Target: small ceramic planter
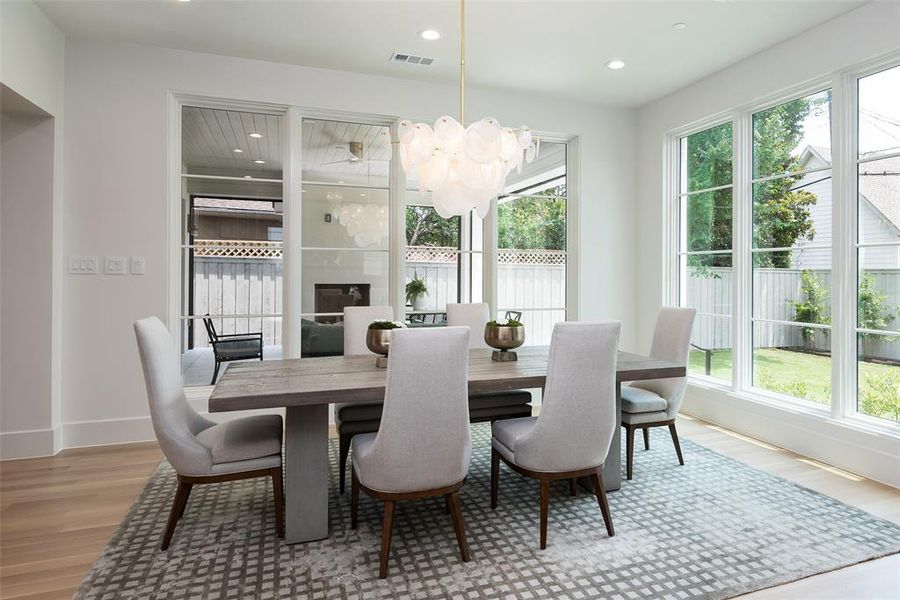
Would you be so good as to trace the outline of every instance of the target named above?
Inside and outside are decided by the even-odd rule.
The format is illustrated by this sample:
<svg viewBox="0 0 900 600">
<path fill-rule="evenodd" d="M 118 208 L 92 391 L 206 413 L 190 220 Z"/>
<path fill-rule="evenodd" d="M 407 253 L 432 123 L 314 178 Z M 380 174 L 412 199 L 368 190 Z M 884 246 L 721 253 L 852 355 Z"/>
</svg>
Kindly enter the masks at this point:
<svg viewBox="0 0 900 600">
<path fill-rule="evenodd" d="M 487 345 L 495 349 L 492 355 L 492 361 L 503 362 L 517 361 L 517 354 L 511 350 L 520 346 L 525 342 L 525 329 L 523 325 L 493 325 L 489 324 L 485 326 L 484 340 Z"/>
</svg>

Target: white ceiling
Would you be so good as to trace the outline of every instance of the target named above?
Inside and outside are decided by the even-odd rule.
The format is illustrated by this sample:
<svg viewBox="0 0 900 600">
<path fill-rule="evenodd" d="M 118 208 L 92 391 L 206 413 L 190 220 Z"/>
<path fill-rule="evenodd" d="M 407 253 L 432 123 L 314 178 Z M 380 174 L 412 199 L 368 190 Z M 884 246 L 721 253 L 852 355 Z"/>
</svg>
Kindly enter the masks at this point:
<svg viewBox="0 0 900 600">
<path fill-rule="evenodd" d="M 580 1 L 469 0 L 467 7 L 467 83 L 478 86 L 547 93 L 593 103 L 635 106 L 651 101 L 737 61 L 863 4 L 859 1 L 827 0 L 740 1 L 736 0 Z M 284 1 L 145 0 L 37 0 L 41 8 L 65 33 L 78 37 L 136 43 L 327 68 L 439 82 L 455 82 L 458 75 L 458 3 L 450 1 Z M 431 67 L 390 63 L 388 57 L 395 51 L 423 54 L 437 59 Z M 436 42 L 421 41 L 416 32 L 426 28 L 438 29 L 444 36 Z M 615 57 L 627 61 L 625 70 L 609 71 L 604 64 Z M 676 21 L 688 24 L 682 31 L 671 28 Z"/>
</svg>

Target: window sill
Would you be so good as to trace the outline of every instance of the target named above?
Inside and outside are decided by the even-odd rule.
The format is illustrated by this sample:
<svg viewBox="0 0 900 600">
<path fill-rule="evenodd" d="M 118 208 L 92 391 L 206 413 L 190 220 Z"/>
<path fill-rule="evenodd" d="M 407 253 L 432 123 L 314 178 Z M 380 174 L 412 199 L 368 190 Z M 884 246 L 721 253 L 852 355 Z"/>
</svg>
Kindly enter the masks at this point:
<svg viewBox="0 0 900 600">
<path fill-rule="evenodd" d="M 834 417 L 828 407 L 755 388 L 739 391 L 734 389 L 732 385 L 715 379 L 695 376 L 689 376 L 689 386 L 706 391 L 723 393 L 731 398 L 792 414 L 820 419 L 823 423 L 870 435 L 878 436 L 885 439 L 900 439 L 900 423 L 895 423 L 861 414 L 855 414 L 844 417 Z"/>
</svg>

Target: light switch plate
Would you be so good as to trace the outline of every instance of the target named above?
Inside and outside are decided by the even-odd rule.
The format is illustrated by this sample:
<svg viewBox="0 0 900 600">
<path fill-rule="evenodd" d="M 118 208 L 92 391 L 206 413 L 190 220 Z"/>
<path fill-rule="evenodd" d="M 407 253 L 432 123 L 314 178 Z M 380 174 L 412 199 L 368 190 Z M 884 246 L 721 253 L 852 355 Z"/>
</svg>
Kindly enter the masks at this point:
<svg viewBox="0 0 900 600">
<path fill-rule="evenodd" d="M 124 275 L 126 272 L 126 258 L 123 256 L 111 256 L 109 257 L 105 257 L 104 270 L 105 274 L 110 275 Z"/>
<path fill-rule="evenodd" d="M 144 275 L 146 265 L 145 261 L 145 257 L 141 256 L 131 256 L 131 271 L 132 275 Z"/>
<path fill-rule="evenodd" d="M 69 261 L 69 273 L 76 274 L 98 274 L 98 258 L 94 256 L 70 256 Z"/>
</svg>

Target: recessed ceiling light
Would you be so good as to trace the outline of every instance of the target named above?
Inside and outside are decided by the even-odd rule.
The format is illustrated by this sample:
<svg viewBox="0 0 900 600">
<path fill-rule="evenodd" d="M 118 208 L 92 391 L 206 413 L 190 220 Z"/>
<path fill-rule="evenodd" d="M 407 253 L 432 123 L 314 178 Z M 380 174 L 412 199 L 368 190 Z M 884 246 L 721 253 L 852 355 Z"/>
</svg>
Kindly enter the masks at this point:
<svg viewBox="0 0 900 600">
<path fill-rule="evenodd" d="M 442 36 L 438 31 L 431 29 L 426 29 L 419 32 L 419 36 L 423 39 L 429 41 L 433 41 L 438 39 Z"/>
<path fill-rule="evenodd" d="M 625 68 L 625 62 L 621 60 L 616 59 L 608 62 L 606 66 L 612 70 L 619 70 Z"/>
<path fill-rule="evenodd" d="M 256 164 L 265 164 L 266 161 L 257 159 L 257 160 L 252 161 Z"/>
<path fill-rule="evenodd" d="M 250 179 L 253 177 L 250 175 L 244 175 L 243 178 Z"/>
<path fill-rule="evenodd" d="M 346 182 L 342 181 L 338 181 L 337 183 L 339 184 L 343 184 Z"/>
<path fill-rule="evenodd" d="M 250 133 L 249 132 L 249 137 L 253 138 L 258 139 L 263 137 L 262 134 L 254 132 Z"/>
<path fill-rule="evenodd" d="M 243 150 L 239 148 L 236 148 L 232 150 L 234 151 L 232 152 L 237 153 L 243 153 Z"/>
<path fill-rule="evenodd" d="M 177 0 L 180 2 L 189 2 L 192 0 Z"/>
<path fill-rule="evenodd" d="M 366 193 L 360 193 L 361 198 L 362 197 L 365 197 L 366 195 Z"/>
<path fill-rule="evenodd" d="M 687 24 L 683 22 L 677 22 L 673 24 L 672 23 L 672 28 L 676 30 L 682 30 L 686 28 Z"/>
</svg>

